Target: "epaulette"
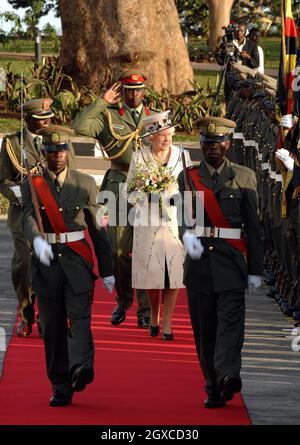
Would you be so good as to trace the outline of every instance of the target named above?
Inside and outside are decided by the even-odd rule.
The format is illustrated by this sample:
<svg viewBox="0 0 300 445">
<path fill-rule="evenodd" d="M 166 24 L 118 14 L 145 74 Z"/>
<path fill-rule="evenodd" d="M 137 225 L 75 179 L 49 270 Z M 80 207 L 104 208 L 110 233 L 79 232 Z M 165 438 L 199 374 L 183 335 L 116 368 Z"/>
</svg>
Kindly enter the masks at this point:
<svg viewBox="0 0 300 445">
<path fill-rule="evenodd" d="M 5 134 L 3 138 L 4 139 L 16 137 L 19 139 L 21 135 L 21 131 L 19 130 L 15 133 L 9 134 Z"/>
<path fill-rule="evenodd" d="M 245 166 L 243 166 L 239 164 L 231 162 L 230 161 L 230 165 L 236 169 L 239 170 L 249 173 L 253 173 L 255 172 L 251 169 Z"/>
</svg>

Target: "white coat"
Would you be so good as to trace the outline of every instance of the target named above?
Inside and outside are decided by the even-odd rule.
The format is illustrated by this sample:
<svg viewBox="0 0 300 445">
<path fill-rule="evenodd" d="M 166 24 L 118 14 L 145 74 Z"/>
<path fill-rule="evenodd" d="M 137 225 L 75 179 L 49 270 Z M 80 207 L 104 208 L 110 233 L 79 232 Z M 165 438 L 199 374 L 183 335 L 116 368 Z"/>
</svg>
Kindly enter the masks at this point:
<svg viewBox="0 0 300 445">
<path fill-rule="evenodd" d="M 167 205 L 166 207 L 171 221 L 165 221 L 160 218 L 156 219 L 156 225 L 146 226 L 136 224 L 136 218 L 133 236 L 132 265 L 132 287 L 139 289 L 163 289 L 165 286 L 165 266 L 167 265 L 169 280 L 171 289 L 183 288 L 183 264 L 185 256 L 185 250 L 179 238 L 178 233 L 177 211 L 176 206 Z M 148 162 L 156 163 L 152 154 L 151 147 L 147 147 L 142 150 L 134 153 L 132 159 L 129 169 L 127 183 L 131 181 L 137 164 L 142 164 Z M 172 173 L 176 178 L 182 170 L 182 162 L 179 148 L 171 144 L 171 154 L 167 166 L 171 168 Z M 146 211 L 149 216 L 149 200 L 145 200 L 136 207 L 136 214 L 138 214 L 138 206 L 140 211 L 139 215 Z M 168 196 L 178 193 L 178 185 L 177 184 L 169 184 L 167 191 Z M 187 166 L 191 164 L 188 151 L 186 153 Z"/>
</svg>

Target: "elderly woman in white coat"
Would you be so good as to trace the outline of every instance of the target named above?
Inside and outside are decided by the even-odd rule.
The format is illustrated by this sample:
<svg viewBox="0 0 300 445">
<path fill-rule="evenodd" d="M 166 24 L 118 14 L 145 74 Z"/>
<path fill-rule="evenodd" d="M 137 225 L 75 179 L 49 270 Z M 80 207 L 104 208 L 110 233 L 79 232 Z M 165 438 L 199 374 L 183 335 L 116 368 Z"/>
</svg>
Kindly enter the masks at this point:
<svg viewBox="0 0 300 445">
<path fill-rule="evenodd" d="M 159 335 L 160 329 L 160 303 L 159 298 L 161 288 L 163 292 L 163 303 L 162 336 L 163 340 L 174 340 L 172 329 L 172 318 L 179 289 L 184 288 L 183 281 L 183 265 L 185 254 L 184 247 L 179 239 L 178 232 L 177 209 L 169 204 L 167 208 L 168 216 L 167 221 L 159 217 L 155 224 L 147 225 L 141 225 L 135 223 L 133 239 L 132 262 L 132 287 L 138 289 L 146 289 L 148 294 L 150 306 L 150 336 L 155 337 Z M 137 166 L 149 163 L 153 164 L 164 165 L 171 169 L 171 174 L 177 178 L 182 169 L 182 163 L 180 149 L 172 144 L 172 137 L 174 130 L 170 117 L 169 111 L 152 115 L 144 119 L 143 123 L 150 145 L 133 154 L 127 178 L 127 185 L 134 178 Z M 147 211 L 148 216 L 150 203 L 147 199 L 135 209 L 140 216 L 143 211 Z M 169 185 L 166 191 L 166 195 L 175 195 L 178 191 L 177 182 Z M 185 152 L 187 165 L 191 163 L 188 152 Z"/>
</svg>

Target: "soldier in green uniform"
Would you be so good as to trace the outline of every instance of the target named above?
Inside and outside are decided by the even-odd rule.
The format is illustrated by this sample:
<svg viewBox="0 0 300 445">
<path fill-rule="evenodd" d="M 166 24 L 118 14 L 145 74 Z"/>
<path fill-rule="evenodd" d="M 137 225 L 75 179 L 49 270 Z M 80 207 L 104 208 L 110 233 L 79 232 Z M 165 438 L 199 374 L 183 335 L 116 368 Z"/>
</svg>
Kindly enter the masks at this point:
<svg viewBox="0 0 300 445">
<path fill-rule="evenodd" d="M 114 283 L 111 247 L 105 231 L 97 222 L 97 212 L 100 206 L 96 203 L 97 187 L 93 178 L 67 166 L 70 138 L 74 132 L 70 129 L 53 125 L 41 130 L 47 165 L 43 173 L 32 177 L 33 187 L 36 193 L 42 226 L 37 223 L 39 218 L 34 208 L 31 189 L 27 180 L 21 185 L 24 227 L 24 234 L 34 248 L 31 263 L 31 285 L 37 295 L 40 313 L 46 356 L 47 373 L 53 387 L 53 396 L 50 400 L 50 406 L 64 406 L 71 403 L 74 391 L 83 391 L 87 383 L 92 383 L 94 376 L 93 364 L 94 358 L 94 348 L 90 325 L 91 321 L 91 305 L 95 276 L 93 272 L 93 256 L 84 232 L 87 227 L 93 244 L 99 267 L 99 272 L 107 289 L 112 292 Z"/>
<path fill-rule="evenodd" d="M 20 194 L 19 186 L 26 177 L 26 170 L 23 166 L 22 157 L 22 145 L 26 152 L 28 160 L 32 173 L 42 170 L 41 137 L 36 134 L 37 130 L 45 127 L 50 124 L 51 119 L 54 115 L 50 107 L 52 103 L 52 99 L 46 98 L 44 99 L 35 99 L 25 103 L 22 107 L 25 115 L 25 120 L 26 124 L 22 130 L 12 135 L 5 136 L 2 143 L 0 157 L 0 192 L 9 200 L 8 221 L 8 226 L 11 231 L 15 248 L 11 268 L 12 281 L 20 306 L 20 314 L 21 320 L 17 328 L 17 336 L 26 336 L 30 335 L 34 321 L 34 299 L 35 297 L 30 288 L 28 270 L 30 253 L 28 245 L 24 238 L 21 223 L 22 211 L 19 198 Z"/>
<path fill-rule="evenodd" d="M 26 152 L 29 165 L 33 174 L 43 169 L 42 136 L 37 135 L 37 131 L 49 125 L 54 114 L 51 109 L 52 99 L 48 98 L 30 100 L 18 108 L 24 112 L 26 124 L 23 129 L 15 134 L 4 137 L 1 148 L 0 159 L 0 191 L 10 202 L 8 213 L 8 226 L 12 233 L 15 249 L 12 261 L 11 271 L 13 284 L 20 306 L 20 314 L 21 320 L 17 328 L 17 335 L 23 337 L 29 336 L 32 331 L 32 326 L 35 320 L 34 313 L 34 302 L 35 296 L 30 288 L 29 281 L 28 268 L 30 251 L 27 243 L 23 235 L 21 223 L 22 211 L 19 198 L 20 194 L 19 186 L 27 175 L 26 170 L 23 165 L 22 156 L 22 146 Z M 75 169 L 74 152 L 73 147 L 70 145 L 70 154 L 68 164 Z"/>
<path fill-rule="evenodd" d="M 131 257 L 133 229 L 127 222 L 127 213 L 118 209 L 118 205 L 121 199 L 120 188 L 126 181 L 127 174 L 133 152 L 140 149 L 140 135 L 143 119 L 154 112 L 143 104 L 145 81 L 145 76 L 137 71 L 131 70 L 122 73 L 117 83 L 116 83 L 99 98 L 79 114 L 73 122 L 73 127 L 77 133 L 98 139 L 107 159 L 111 160 L 111 167 L 106 173 L 100 191 L 112 191 L 116 199 L 117 207 L 116 213 L 109 207 L 109 219 L 108 232 L 112 245 L 114 257 L 114 272 L 116 279 L 117 305 L 112 315 L 111 324 L 118 325 L 125 320 L 126 312 L 133 304 L 134 290 L 131 286 Z M 139 328 L 149 328 L 149 306 L 146 291 L 142 290 L 137 290 L 138 309 L 137 314 Z M 124 101 L 120 102 L 120 92 Z"/>
<path fill-rule="evenodd" d="M 216 408 L 224 406 L 226 402 L 232 399 L 235 393 L 240 391 L 242 384 L 240 376 L 241 360 L 241 352 L 244 336 L 245 302 L 245 289 L 260 286 L 261 282 L 263 252 L 259 224 L 255 173 L 248 168 L 232 163 L 226 159 L 225 155 L 230 145 L 229 136 L 235 126 L 234 122 L 227 119 L 212 117 L 207 117 L 199 120 L 200 134 L 200 143 L 204 158 L 199 167 L 187 170 L 187 185 L 182 172 L 179 176 L 179 186 L 181 193 L 188 189 L 192 191 L 198 190 L 204 192 L 204 222 L 196 218 L 196 203 L 202 205 L 201 195 L 193 193 L 193 209 L 197 226 L 187 223 L 185 217 L 179 231 L 187 252 L 184 268 L 184 283 L 187 288 L 189 309 L 199 361 L 206 381 L 206 390 L 208 397 L 203 405 L 207 408 Z"/>
</svg>

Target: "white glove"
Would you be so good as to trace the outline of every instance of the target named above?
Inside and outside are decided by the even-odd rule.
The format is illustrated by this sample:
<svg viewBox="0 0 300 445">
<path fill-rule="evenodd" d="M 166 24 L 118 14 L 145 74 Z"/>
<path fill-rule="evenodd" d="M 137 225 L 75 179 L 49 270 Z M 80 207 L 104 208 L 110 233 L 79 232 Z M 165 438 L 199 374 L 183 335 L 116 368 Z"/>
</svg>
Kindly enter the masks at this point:
<svg viewBox="0 0 300 445">
<path fill-rule="evenodd" d="M 200 239 L 198 239 L 196 235 L 195 235 L 190 232 L 186 231 L 183 236 L 183 243 L 186 250 L 189 256 L 194 260 L 200 259 L 204 250 Z"/>
<path fill-rule="evenodd" d="M 248 275 L 248 286 L 249 290 L 255 289 L 261 286 L 261 276 L 252 275 Z"/>
<path fill-rule="evenodd" d="M 286 128 L 292 128 L 293 126 L 293 116 L 292 114 L 289 114 L 282 116 L 281 122 L 281 126 L 282 126 Z"/>
<path fill-rule="evenodd" d="M 283 161 L 287 159 L 290 155 L 290 153 L 287 149 L 281 148 L 276 150 L 275 154 L 277 158 Z"/>
<path fill-rule="evenodd" d="M 40 236 L 36 236 L 33 241 L 33 245 L 35 253 L 38 258 L 42 264 L 48 266 L 50 265 L 50 261 L 54 258 L 52 248 L 50 244 L 44 239 Z"/>
<path fill-rule="evenodd" d="M 112 274 L 112 276 L 108 276 L 103 278 L 103 284 L 106 289 L 109 293 L 112 293 L 115 285 L 115 278 Z"/>
<path fill-rule="evenodd" d="M 277 150 L 276 149 L 275 155 L 278 159 L 282 161 L 285 166 L 288 170 L 293 171 L 294 165 L 294 159 L 290 156 L 290 152 L 287 150 L 282 148 Z"/>
<path fill-rule="evenodd" d="M 13 185 L 15 186 L 11 186 L 10 189 L 11 189 L 18 200 L 21 205 L 22 203 L 21 199 L 22 197 L 20 187 L 19 185 Z"/>
</svg>

